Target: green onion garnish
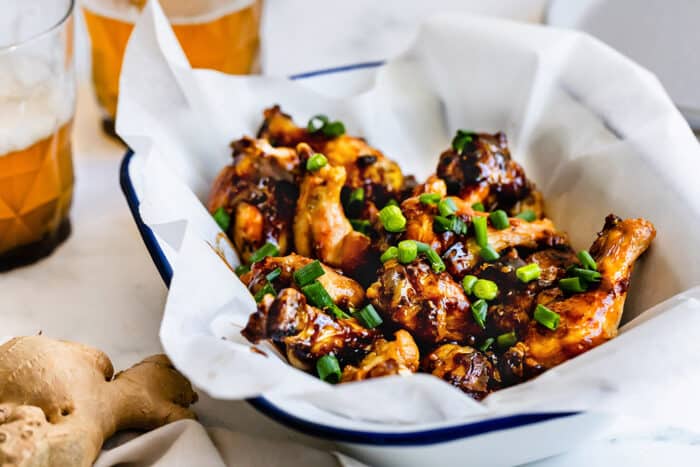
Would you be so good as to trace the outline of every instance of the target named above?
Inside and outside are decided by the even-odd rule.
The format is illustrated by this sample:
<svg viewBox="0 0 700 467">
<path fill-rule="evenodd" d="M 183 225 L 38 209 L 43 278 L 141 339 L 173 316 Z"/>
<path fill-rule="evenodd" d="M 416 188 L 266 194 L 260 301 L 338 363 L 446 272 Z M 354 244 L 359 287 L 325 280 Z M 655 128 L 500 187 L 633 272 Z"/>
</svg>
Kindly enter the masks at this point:
<svg viewBox="0 0 700 467">
<path fill-rule="evenodd" d="M 461 235 L 465 235 L 467 232 L 467 224 L 460 218 L 455 215 L 451 217 L 451 223 L 450 230 L 456 234 Z"/>
<path fill-rule="evenodd" d="M 403 264 L 408 264 L 415 260 L 418 254 L 416 241 L 411 240 L 404 240 L 398 243 L 398 261 Z"/>
<path fill-rule="evenodd" d="M 430 249 L 425 252 L 426 256 L 431 264 L 432 268 L 434 272 L 439 273 L 445 271 L 446 267 L 443 261 L 434 249 Z"/>
<path fill-rule="evenodd" d="M 597 271 L 597 263 L 587 250 L 583 250 L 578 252 L 578 257 L 584 267 L 585 268 L 590 270 Z"/>
<path fill-rule="evenodd" d="M 266 275 L 266 279 L 271 282 L 278 278 L 281 274 L 281 269 L 282 268 L 278 267 Z"/>
<path fill-rule="evenodd" d="M 574 293 L 585 292 L 587 289 L 586 285 L 581 280 L 579 277 L 571 277 L 559 280 L 559 285 L 560 289 L 567 292 Z"/>
<path fill-rule="evenodd" d="M 489 213 L 489 218 L 492 224 L 495 228 L 499 230 L 503 230 L 509 227 L 510 225 L 506 211 L 501 210 L 497 210 Z"/>
<path fill-rule="evenodd" d="M 307 127 L 307 131 L 310 133 L 315 133 L 321 130 L 329 121 L 328 117 L 325 115 L 318 114 L 320 115 L 313 116 L 308 122 Z"/>
<path fill-rule="evenodd" d="M 478 348 L 479 350 L 483 352 L 487 351 L 495 341 L 496 340 L 492 337 L 488 337 Z"/>
<path fill-rule="evenodd" d="M 369 304 L 354 314 L 356 319 L 365 327 L 369 329 L 372 329 L 382 324 L 383 320 L 382 319 L 375 309 L 372 304 Z"/>
<path fill-rule="evenodd" d="M 537 279 L 540 277 L 541 271 L 539 264 L 535 263 L 531 263 L 524 266 L 520 267 L 516 269 L 516 275 L 519 280 L 524 283 L 527 283 Z"/>
<path fill-rule="evenodd" d="M 268 242 L 250 255 L 250 264 L 255 263 L 269 256 L 278 256 L 280 252 L 278 247 L 272 243 Z"/>
<path fill-rule="evenodd" d="M 512 332 L 502 334 L 497 337 L 496 340 L 497 345 L 502 348 L 508 348 L 514 345 L 517 341 L 517 337 L 514 331 L 510 331 Z"/>
<path fill-rule="evenodd" d="M 524 220 L 528 222 L 532 222 L 536 220 L 536 213 L 532 210 L 525 210 L 514 216 L 516 217 Z"/>
<path fill-rule="evenodd" d="M 399 258 L 398 257 L 398 248 L 394 246 L 391 246 L 384 251 L 380 257 L 380 262 L 384 263 L 390 260 Z"/>
<path fill-rule="evenodd" d="M 352 191 L 348 199 L 348 205 L 352 205 L 352 204 L 356 203 L 360 204 L 364 202 L 365 196 L 364 188 L 360 187 Z"/>
<path fill-rule="evenodd" d="M 464 290 L 467 295 L 471 295 L 473 292 L 473 288 L 478 279 L 476 276 L 472 275 L 468 275 L 464 277 L 462 281 L 462 285 Z"/>
<path fill-rule="evenodd" d="M 477 298 L 487 300 L 491 300 L 495 299 L 498 294 L 499 290 L 497 284 L 491 280 L 483 279 L 478 279 L 474 285 L 472 289 L 473 293 Z"/>
<path fill-rule="evenodd" d="M 472 314 L 476 323 L 483 329 L 487 328 L 486 327 L 485 323 L 487 315 L 488 306 L 485 300 L 479 299 L 471 305 Z"/>
<path fill-rule="evenodd" d="M 371 230 L 371 224 L 369 220 L 361 219 L 350 219 L 349 221 L 354 230 L 363 234 L 368 235 Z"/>
<path fill-rule="evenodd" d="M 397 200 L 393 198 L 392 198 L 387 201 L 387 202 L 384 206 L 384 207 L 389 206 L 399 206 L 399 204 Z"/>
<path fill-rule="evenodd" d="M 437 193 L 424 193 L 419 196 L 419 201 L 424 204 L 435 204 L 439 202 L 441 198 L 441 195 Z"/>
<path fill-rule="evenodd" d="M 417 250 L 419 254 L 422 253 L 424 254 L 431 250 L 431 246 L 426 243 L 418 241 L 415 241 L 415 242 L 417 246 Z"/>
<path fill-rule="evenodd" d="M 596 282 L 600 281 L 602 276 L 600 272 L 595 271 L 587 269 L 578 268 L 574 267 L 570 271 L 573 275 L 579 278 L 588 283 L 592 282 Z"/>
<path fill-rule="evenodd" d="M 242 264 L 238 266 L 237 266 L 234 271 L 239 276 L 243 276 L 241 275 L 245 274 L 250 271 L 250 267 L 251 266 Z"/>
<path fill-rule="evenodd" d="M 332 312 L 337 319 L 345 319 L 350 317 L 346 313 L 335 304 L 330 296 L 321 283 L 317 281 L 315 281 L 301 288 L 302 292 L 307 298 L 310 303 L 318 308 Z"/>
<path fill-rule="evenodd" d="M 386 205 L 379 213 L 379 219 L 387 232 L 400 232 L 404 230 L 406 223 L 406 219 L 398 206 L 392 205 Z"/>
<path fill-rule="evenodd" d="M 473 142 L 473 140 L 476 135 L 477 134 L 473 132 L 459 129 L 456 134 L 452 141 L 452 148 L 457 152 L 461 154 L 467 144 Z"/>
<path fill-rule="evenodd" d="M 438 208 L 440 215 L 446 217 L 455 214 L 457 210 L 457 206 L 453 200 L 448 198 L 441 200 L 438 204 Z"/>
<path fill-rule="evenodd" d="M 301 287 L 303 287 L 315 281 L 319 277 L 325 274 L 325 272 L 319 260 L 314 260 L 314 261 L 306 265 L 299 269 L 294 272 L 293 277 L 296 283 Z"/>
<path fill-rule="evenodd" d="M 274 288 L 268 280 L 265 284 L 254 296 L 255 301 L 258 303 L 262 300 L 265 295 L 270 294 L 274 296 L 276 296 L 276 292 Z"/>
<path fill-rule="evenodd" d="M 488 243 L 487 218 L 482 216 L 475 216 L 472 220 L 474 226 L 476 243 L 482 248 L 487 247 Z"/>
<path fill-rule="evenodd" d="M 336 357 L 330 353 L 322 357 L 317 361 L 316 368 L 320 379 L 326 382 L 334 384 L 340 381 L 341 375 L 341 371 L 339 363 Z"/>
<path fill-rule="evenodd" d="M 343 123 L 339 121 L 334 121 L 326 124 L 321 130 L 324 136 L 331 138 L 335 138 L 345 134 L 345 128 Z"/>
<path fill-rule="evenodd" d="M 551 330 L 556 330 L 559 324 L 560 320 L 560 315 L 543 305 L 538 304 L 535 310 L 534 315 L 534 319 L 539 323 L 545 327 Z"/>
<path fill-rule="evenodd" d="M 472 203 L 472 208 L 474 211 L 481 212 L 485 212 L 485 208 L 483 204 L 484 203 L 478 202 L 473 204 Z"/>
<path fill-rule="evenodd" d="M 311 172 L 316 171 L 327 165 L 328 161 L 325 155 L 319 153 L 315 153 L 308 159 L 306 165 L 306 169 Z"/>
<path fill-rule="evenodd" d="M 492 262 L 498 260 L 500 257 L 499 253 L 490 245 L 486 245 L 486 246 L 481 248 L 479 252 L 482 259 L 488 262 Z"/>
<path fill-rule="evenodd" d="M 230 224 L 231 218 L 229 214 L 223 207 L 219 207 L 212 216 L 216 222 L 223 231 L 226 232 L 228 231 Z"/>
<path fill-rule="evenodd" d="M 434 216 L 433 228 L 436 232 L 440 233 L 445 232 L 451 230 L 452 225 L 452 221 L 448 218 L 443 216 Z"/>
</svg>

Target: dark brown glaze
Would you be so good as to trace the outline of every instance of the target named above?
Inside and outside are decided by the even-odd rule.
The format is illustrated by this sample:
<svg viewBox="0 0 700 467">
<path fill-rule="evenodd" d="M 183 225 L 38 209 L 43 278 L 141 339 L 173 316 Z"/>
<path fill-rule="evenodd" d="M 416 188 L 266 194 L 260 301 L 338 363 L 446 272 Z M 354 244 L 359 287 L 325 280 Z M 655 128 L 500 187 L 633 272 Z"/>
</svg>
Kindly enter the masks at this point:
<svg viewBox="0 0 700 467">
<path fill-rule="evenodd" d="M 304 295 L 295 289 L 289 288 L 282 290 L 276 298 L 267 294 L 258 305 L 257 311 L 250 316 L 249 321 L 242 333 L 249 341 L 256 343 L 264 339 L 269 339 L 278 346 L 293 366 L 308 371 L 312 370 L 317 359 L 327 354 L 334 354 L 343 365 L 359 362 L 370 349 L 374 341 L 379 335 L 376 330 L 366 329 L 354 318 L 336 320 L 321 310 L 308 304 Z"/>
<path fill-rule="evenodd" d="M 274 148 L 265 141 L 243 138 L 232 143 L 234 162 L 222 170 L 216 179 L 209 197 L 208 208 L 211 214 L 223 207 L 231 217 L 231 223 L 227 232 L 243 261 L 248 261 L 252 253 L 267 242 L 277 245 L 283 255 L 292 247 L 292 228 L 294 208 L 298 194 L 298 188 L 293 180 L 299 164 L 299 159 L 294 149 L 284 148 Z"/>
<path fill-rule="evenodd" d="M 251 266 L 251 270 L 245 274 L 241 278 L 253 295 L 266 285 L 268 281 L 266 276 L 276 269 L 280 268 L 280 275 L 271 282 L 276 291 L 291 287 L 300 290 L 293 278 L 293 273 L 314 261 L 312 259 L 295 254 L 282 257 L 267 257 Z M 326 273 L 317 279 L 323 286 L 336 304 L 342 308 L 357 308 L 365 301 L 365 295 L 363 287 L 351 278 L 342 275 L 328 266 L 321 264 Z"/>
<path fill-rule="evenodd" d="M 496 382 L 498 378 L 497 371 L 486 355 L 469 346 L 461 346 L 454 344 L 445 344 L 435 349 L 423 359 L 422 370 L 440 378 L 460 389 L 476 400 L 480 400 L 487 396 L 496 386 Z"/>
<path fill-rule="evenodd" d="M 381 337 L 375 341 L 371 350 L 357 366 L 347 365 L 343 370 L 341 382 L 358 381 L 378 377 L 394 375 L 405 375 L 416 372 L 419 366 L 419 350 L 411 334 L 404 330 L 397 330 L 394 335 L 394 340 L 389 341 Z"/>
<path fill-rule="evenodd" d="M 533 185 L 527 180 L 523 168 L 511 159 L 505 134 L 501 133 L 492 134 L 480 133 L 474 133 L 472 141 L 466 144 L 463 151 L 459 153 L 451 148 L 442 153 L 437 168 L 437 176 L 446 182 L 448 194 L 457 196 L 471 203 L 482 202 L 489 211 L 499 208 L 508 210 L 521 200 L 530 194 Z"/>
<path fill-rule="evenodd" d="M 474 321 L 470 311 L 470 303 L 463 290 L 447 273 L 435 273 L 427 262 L 421 259 L 405 266 L 394 260 L 387 261 L 380 270 L 378 280 L 367 291 L 367 297 L 385 319 L 399 327 L 410 331 L 419 342 L 428 345 L 451 341 L 473 344 L 482 331 Z"/>
</svg>

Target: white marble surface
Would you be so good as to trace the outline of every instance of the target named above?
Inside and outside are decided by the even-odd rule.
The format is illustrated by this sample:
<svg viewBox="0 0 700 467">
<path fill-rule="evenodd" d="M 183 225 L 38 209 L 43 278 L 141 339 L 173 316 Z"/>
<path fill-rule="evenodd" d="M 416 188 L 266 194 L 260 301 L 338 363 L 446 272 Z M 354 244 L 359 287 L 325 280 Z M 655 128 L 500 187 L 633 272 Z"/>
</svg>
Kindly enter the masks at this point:
<svg viewBox="0 0 700 467">
<path fill-rule="evenodd" d="M 84 27 L 78 17 L 77 47 L 81 80 L 75 134 L 76 196 L 72 212 L 74 234 L 51 257 L 36 265 L 0 275 L 0 319 L 2 335 L 32 334 L 41 331 L 51 336 L 81 341 L 104 349 L 119 368 L 132 364 L 138 359 L 161 350 L 157 335 L 166 290 L 140 239 L 118 185 L 118 167 L 125 148 L 101 134 L 96 103 L 92 95 L 87 72 Z M 415 22 L 441 2 L 408 2 L 400 0 L 336 2 L 325 0 L 267 0 L 270 14 L 266 30 L 266 54 L 262 63 L 269 72 L 281 75 L 356 62 L 386 58 L 400 52 L 413 39 Z M 683 430 L 649 424 L 642 420 L 625 419 L 590 442 L 570 453 L 533 464 L 540 466 L 570 466 L 613 465 L 620 466 L 697 465 L 700 454 L 700 435 Z M 327 444 L 298 435 L 270 421 L 243 402 L 217 402 L 204 397 L 196 409 L 205 423 L 225 426 L 248 433 L 279 439 L 293 439 L 319 446 Z M 541 17 L 544 0 L 494 0 L 486 2 L 476 0 L 446 1 L 449 7 L 503 15 L 525 20 L 536 20 Z"/>
</svg>

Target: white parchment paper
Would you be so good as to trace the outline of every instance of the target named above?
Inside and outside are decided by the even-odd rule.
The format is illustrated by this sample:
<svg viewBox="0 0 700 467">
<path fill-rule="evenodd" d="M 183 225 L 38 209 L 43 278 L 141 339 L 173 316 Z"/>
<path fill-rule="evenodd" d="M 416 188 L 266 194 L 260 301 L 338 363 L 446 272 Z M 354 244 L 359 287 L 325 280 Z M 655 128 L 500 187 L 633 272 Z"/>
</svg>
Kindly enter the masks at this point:
<svg viewBox="0 0 700 467">
<path fill-rule="evenodd" d="M 344 99 L 318 93 L 307 83 L 258 76 L 236 77 L 190 68 L 156 2 L 147 5 L 129 44 L 122 72 L 117 131 L 136 153 L 131 172 L 141 200 L 140 213 L 158 237 L 175 269 L 161 330 L 162 345 L 177 367 L 199 387 L 217 398 L 234 399 L 263 395 L 314 420 L 342 426 L 402 430 L 511 413 L 582 410 L 643 415 L 698 427 L 700 408 L 695 392 L 700 382 L 700 287 L 700 216 L 700 146 L 654 76 L 599 42 L 579 33 L 458 14 L 441 14 L 426 21 L 413 48 L 377 71 L 364 91 Z M 263 109 L 277 102 L 300 123 L 321 112 L 343 120 L 350 133 L 363 136 L 421 179 L 433 171 L 439 154 L 457 128 L 507 132 L 512 153 L 545 194 L 549 216 L 570 235 L 575 248 L 588 248 L 608 212 L 624 217 L 646 217 L 656 224 L 659 236 L 634 273 L 621 336 L 544 374 L 531 382 L 495 393 L 479 404 L 449 385 L 429 375 L 383 378 L 333 387 L 291 367 L 268 346 L 268 357 L 255 353 L 239 333 L 256 304 L 217 252 L 224 253 L 234 267 L 238 260 L 202 204 L 218 171 L 230 161 L 229 141 L 256 133 Z"/>
</svg>

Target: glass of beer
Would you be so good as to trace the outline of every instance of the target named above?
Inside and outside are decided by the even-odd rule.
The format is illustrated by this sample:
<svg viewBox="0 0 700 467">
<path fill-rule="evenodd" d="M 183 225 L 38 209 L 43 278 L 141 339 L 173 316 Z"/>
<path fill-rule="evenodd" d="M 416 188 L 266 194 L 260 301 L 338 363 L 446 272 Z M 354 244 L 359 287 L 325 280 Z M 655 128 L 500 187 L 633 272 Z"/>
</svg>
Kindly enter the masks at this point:
<svg viewBox="0 0 700 467">
<path fill-rule="evenodd" d="M 75 78 L 73 58 L 73 0 L 23 0 L 4 2 L 0 16 L 0 271 L 34 261 L 51 253 L 70 233 L 68 214 L 73 192 L 73 173 L 71 143 L 71 126 L 75 109 Z"/>
<path fill-rule="evenodd" d="M 258 52 L 261 0 L 159 0 L 186 55 L 194 68 L 208 68 L 231 74 L 249 74 L 252 70 Z M 83 11 L 91 41 L 92 77 L 98 101 L 103 111 L 105 131 L 113 135 L 118 96 L 119 78 L 122 61 L 127 43 L 135 22 L 146 0 L 83 0 Z"/>
</svg>

